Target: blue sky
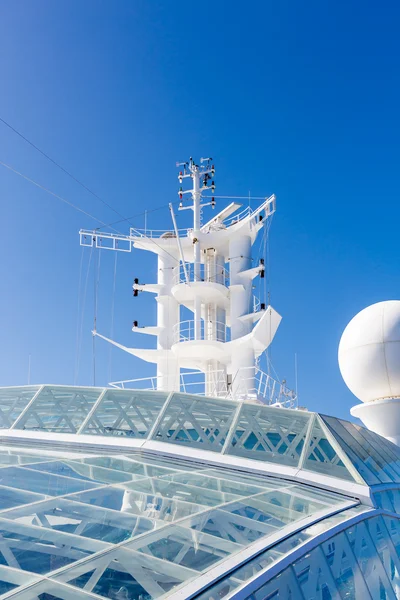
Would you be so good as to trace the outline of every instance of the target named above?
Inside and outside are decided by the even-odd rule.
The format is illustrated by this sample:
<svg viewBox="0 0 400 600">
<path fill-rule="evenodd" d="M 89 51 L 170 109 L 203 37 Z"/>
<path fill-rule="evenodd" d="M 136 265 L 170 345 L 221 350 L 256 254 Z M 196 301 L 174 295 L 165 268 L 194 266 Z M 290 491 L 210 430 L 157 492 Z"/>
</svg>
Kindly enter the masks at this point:
<svg viewBox="0 0 400 600">
<path fill-rule="evenodd" d="M 278 209 L 272 224 L 270 244 L 271 303 L 284 317 L 270 354 L 278 374 L 293 384 L 294 353 L 298 356 L 300 402 L 309 408 L 346 417 L 355 400 L 343 383 L 337 365 L 337 348 L 342 330 L 355 313 L 371 303 L 399 297 L 399 231 L 400 47 L 398 28 L 400 8 L 397 2 L 253 2 L 246 6 L 241 2 L 100 1 L 2 1 L 0 8 L 0 115 L 126 217 L 176 200 L 177 184 L 175 162 L 192 156 L 213 155 L 217 168 L 216 181 L 220 195 L 277 195 Z M 37 382 L 92 384 L 92 330 L 95 257 L 89 273 L 78 374 L 76 367 L 78 321 L 80 332 L 84 284 L 78 286 L 81 262 L 84 282 L 90 255 L 79 248 L 77 230 L 96 226 L 95 222 L 0 166 L 1 230 L 0 385 L 17 385 L 27 382 L 28 356 L 32 355 L 31 380 Z M 0 159 L 107 223 L 119 219 L 116 215 L 0 123 Z M 130 287 L 135 276 L 146 282 L 156 278 L 155 260 L 141 252 L 117 257 L 114 337 L 128 345 L 152 343 L 130 332 L 133 318 L 152 325 L 156 308 L 144 295 L 133 300 Z M 98 342 L 96 350 L 97 384 L 117 379 L 151 374 L 153 368 L 114 350 Z M 98 308 L 98 330 L 110 334 L 114 255 L 101 253 Z M 170 220 L 166 210 L 149 215 L 149 225 L 158 228 Z M 128 224 L 119 224 L 120 231 L 128 232 Z M 132 221 L 142 227 L 143 216 Z"/>
</svg>

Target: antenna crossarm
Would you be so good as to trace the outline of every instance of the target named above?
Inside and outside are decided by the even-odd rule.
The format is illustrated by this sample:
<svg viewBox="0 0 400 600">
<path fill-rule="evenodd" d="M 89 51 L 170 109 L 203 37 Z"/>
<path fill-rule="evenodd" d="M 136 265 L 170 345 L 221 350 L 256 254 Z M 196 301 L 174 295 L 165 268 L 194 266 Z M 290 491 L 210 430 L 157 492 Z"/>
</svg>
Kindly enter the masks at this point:
<svg viewBox="0 0 400 600">
<path fill-rule="evenodd" d="M 128 252 L 132 252 L 133 239 L 130 235 L 114 234 L 106 232 L 100 232 L 97 230 L 88 230 L 82 229 L 79 231 L 80 239 L 80 246 L 92 247 L 109 250 Z"/>
</svg>

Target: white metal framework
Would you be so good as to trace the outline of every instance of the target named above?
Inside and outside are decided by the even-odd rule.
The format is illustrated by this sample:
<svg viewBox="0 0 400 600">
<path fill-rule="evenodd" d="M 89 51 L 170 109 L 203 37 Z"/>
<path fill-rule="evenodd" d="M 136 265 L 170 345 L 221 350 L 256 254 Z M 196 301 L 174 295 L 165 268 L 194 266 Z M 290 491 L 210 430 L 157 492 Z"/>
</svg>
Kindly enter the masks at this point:
<svg viewBox="0 0 400 600">
<path fill-rule="evenodd" d="M 133 332 L 156 336 L 157 349 L 129 348 L 105 337 L 94 330 L 94 334 L 135 356 L 157 365 L 157 375 L 148 387 L 166 391 L 182 391 L 182 375 L 188 381 L 189 377 L 182 370 L 202 374 L 202 392 L 209 396 L 242 398 L 293 407 L 296 403 L 296 395 L 284 387 L 278 392 L 276 381 L 259 369 L 258 360 L 275 336 L 281 317 L 272 307 L 253 298 L 253 280 L 265 274 L 264 259 L 255 265 L 252 255 L 252 247 L 259 234 L 275 211 L 275 195 L 266 198 L 256 210 L 247 207 L 239 213 L 240 204 L 233 202 L 203 225 L 202 212 L 205 206 L 214 207 L 214 167 L 210 159 L 201 159 L 199 166 L 191 159 L 182 165 L 178 177 L 181 184 L 188 179 L 192 184 L 190 189 L 179 188 L 180 210 L 193 210 L 193 228 L 178 231 L 172 204 L 170 206 L 173 229 L 169 231 L 142 231 L 132 228 L 129 236 L 120 236 L 103 232 L 80 230 L 81 245 L 112 250 L 131 251 L 133 247 L 155 253 L 158 259 L 158 275 L 156 283 L 140 283 L 137 278 L 133 284 L 134 296 L 141 292 L 149 292 L 156 295 L 157 307 L 157 322 L 155 326 L 140 326 L 134 321 Z M 141 380 L 125 380 L 111 384 L 118 387 L 139 387 Z M 181 319 L 181 306 L 193 312 L 193 319 Z M 183 199 L 188 195 L 191 201 L 187 206 Z M 205 196 L 206 191 L 213 195 Z"/>
</svg>

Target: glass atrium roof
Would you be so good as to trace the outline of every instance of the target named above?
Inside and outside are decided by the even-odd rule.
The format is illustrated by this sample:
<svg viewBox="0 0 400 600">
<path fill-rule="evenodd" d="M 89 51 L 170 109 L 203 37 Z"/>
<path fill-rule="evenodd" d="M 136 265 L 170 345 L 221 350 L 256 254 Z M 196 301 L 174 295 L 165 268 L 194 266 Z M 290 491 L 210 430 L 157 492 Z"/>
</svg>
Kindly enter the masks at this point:
<svg viewBox="0 0 400 600">
<path fill-rule="evenodd" d="M 0 598 L 27 600 L 91 600 L 109 598 L 120 600 L 248 598 L 252 600 L 281 600 L 393 598 L 400 597 L 400 521 L 396 515 L 400 507 L 400 449 L 383 438 L 352 423 L 309 412 L 174 393 L 44 385 L 0 389 L 0 569 Z M 313 474 L 312 487 L 309 479 L 303 473 Z"/>
<path fill-rule="evenodd" d="M 340 495 L 272 478 L 238 474 L 230 470 L 187 465 L 177 460 L 147 457 L 139 454 L 109 456 L 76 454 L 69 452 L 62 454 L 32 450 L 28 452 L 14 447 L 0 447 L 0 595 L 8 593 L 10 598 L 90 598 L 143 599 L 158 598 L 210 571 L 216 565 L 236 557 L 245 549 L 252 556 L 252 548 L 261 542 L 264 549 L 277 535 L 294 534 L 322 515 L 328 515 L 358 503 Z M 298 535 L 298 540 L 305 540 L 306 533 Z"/>
<path fill-rule="evenodd" d="M 188 448 L 188 453 L 197 448 L 228 457 L 236 457 L 280 465 L 363 484 L 400 483 L 400 450 L 397 446 L 360 426 L 334 418 L 299 410 L 283 409 L 264 405 L 209 398 L 178 393 L 57 386 L 44 385 L 0 389 L 0 428 L 12 430 L 26 430 L 56 434 L 61 433 L 90 436 L 108 436 L 158 442 Z"/>
</svg>

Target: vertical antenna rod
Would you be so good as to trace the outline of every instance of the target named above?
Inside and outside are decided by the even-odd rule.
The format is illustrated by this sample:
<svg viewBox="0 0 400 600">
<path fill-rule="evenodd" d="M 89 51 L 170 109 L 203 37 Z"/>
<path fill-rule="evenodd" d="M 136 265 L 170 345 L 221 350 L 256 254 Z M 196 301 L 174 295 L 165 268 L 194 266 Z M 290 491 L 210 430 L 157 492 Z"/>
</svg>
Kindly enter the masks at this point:
<svg viewBox="0 0 400 600">
<path fill-rule="evenodd" d="M 31 354 L 29 354 L 28 359 L 28 385 L 30 385 L 31 379 Z"/>
<path fill-rule="evenodd" d="M 201 210 L 202 206 L 211 205 L 213 209 L 215 206 L 215 200 L 213 196 L 210 202 L 201 204 L 201 191 L 211 189 L 213 194 L 216 187 L 213 180 L 210 187 L 208 183 L 210 178 L 214 177 L 215 171 L 214 165 L 211 164 L 212 158 L 200 158 L 201 166 L 195 164 L 191 157 L 189 162 L 181 163 L 177 163 L 177 166 L 183 166 L 183 171 L 180 171 L 178 177 L 180 184 L 186 178 L 190 177 L 193 181 L 193 189 L 184 191 L 181 187 L 178 193 L 181 200 L 179 210 L 192 209 L 194 214 L 193 228 L 194 264 L 194 281 L 198 282 L 201 281 L 201 245 L 200 240 L 201 218 Z M 201 340 L 201 318 L 202 306 L 200 297 L 197 294 L 194 299 L 194 336 L 195 340 Z M 182 200 L 183 194 L 191 193 L 193 204 L 190 206 L 183 206 Z M 202 163 L 206 163 L 204 167 Z"/>
</svg>

